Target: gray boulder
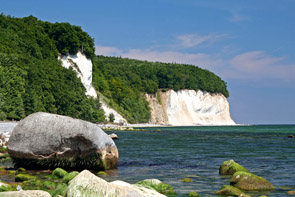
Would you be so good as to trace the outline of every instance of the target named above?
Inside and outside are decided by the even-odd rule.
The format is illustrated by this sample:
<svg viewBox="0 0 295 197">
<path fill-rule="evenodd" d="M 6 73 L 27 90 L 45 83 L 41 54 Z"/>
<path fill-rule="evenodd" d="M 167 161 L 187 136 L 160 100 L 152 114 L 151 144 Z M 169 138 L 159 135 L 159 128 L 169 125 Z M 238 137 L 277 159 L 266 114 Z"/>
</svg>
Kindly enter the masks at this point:
<svg viewBox="0 0 295 197">
<path fill-rule="evenodd" d="M 9 140 L 7 149 L 9 154 L 17 166 L 20 166 L 28 168 L 54 168 L 59 167 L 68 169 L 72 168 L 77 169 L 100 169 L 104 170 L 116 167 L 118 160 L 118 150 L 113 140 L 97 126 L 89 122 L 60 115 L 39 112 L 30 115 L 19 122 L 12 132 Z"/>
</svg>

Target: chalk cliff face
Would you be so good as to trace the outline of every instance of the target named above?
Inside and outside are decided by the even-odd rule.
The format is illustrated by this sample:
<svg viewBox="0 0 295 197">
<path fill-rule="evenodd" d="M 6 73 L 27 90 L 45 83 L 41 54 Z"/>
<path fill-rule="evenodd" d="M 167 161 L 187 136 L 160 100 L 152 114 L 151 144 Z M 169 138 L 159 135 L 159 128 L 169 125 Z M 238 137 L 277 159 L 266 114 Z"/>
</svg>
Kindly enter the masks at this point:
<svg viewBox="0 0 295 197">
<path fill-rule="evenodd" d="M 81 80 L 82 83 L 86 89 L 86 95 L 91 96 L 95 98 L 97 97 L 96 91 L 92 85 L 92 63 L 90 59 L 87 59 L 85 55 L 80 52 L 79 52 L 75 55 L 70 55 L 59 57 L 59 58 L 62 62 L 62 66 L 68 69 L 69 69 L 71 66 L 75 72 L 76 70 L 77 75 Z"/>
<path fill-rule="evenodd" d="M 149 102 L 151 109 L 151 115 L 152 117 L 150 123 L 155 124 L 160 124 L 177 126 L 184 125 L 182 126 L 195 125 L 235 125 L 235 123 L 232 119 L 230 115 L 229 108 L 229 104 L 226 98 L 221 94 L 210 94 L 206 92 L 201 91 L 189 90 L 182 90 L 175 92 L 174 90 L 170 90 L 166 92 L 159 92 L 160 95 L 154 95 L 146 94 L 147 101 Z"/>
<path fill-rule="evenodd" d="M 71 67 L 76 72 L 78 77 L 80 78 L 82 83 L 86 89 L 86 94 L 87 96 L 91 96 L 95 98 L 97 98 L 97 94 L 93 86 L 92 85 L 92 61 L 85 56 L 85 55 L 80 52 L 79 52 L 75 55 L 71 55 L 63 56 L 59 57 L 59 61 L 60 59 L 62 63 L 62 66 L 68 69 Z M 102 106 L 101 106 L 105 113 L 106 117 L 109 117 L 109 114 L 113 113 L 115 118 L 114 122 L 117 123 L 127 123 L 127 121 L 118 113 L 115 110 L 108 107 L 106 103 L 101 99 Z"/>
</svg>

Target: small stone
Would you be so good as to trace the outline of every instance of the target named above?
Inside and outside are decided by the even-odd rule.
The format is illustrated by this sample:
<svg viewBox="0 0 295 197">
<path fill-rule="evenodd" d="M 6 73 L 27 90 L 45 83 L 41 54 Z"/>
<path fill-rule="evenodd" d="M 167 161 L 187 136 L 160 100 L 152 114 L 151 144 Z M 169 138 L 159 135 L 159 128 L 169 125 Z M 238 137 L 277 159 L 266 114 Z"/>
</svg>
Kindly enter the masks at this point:
<svg viewBox="0 0 295 197">
<path fill-rule="evenodd" d="M 189 196 L 190 197 L 196 197 L 200 196 L 197 192 L 193 191 L 192 191 L 188 194 Z"/>
<path fill-rule="evenodd" d="M 107 173 L 103 171 L 100 171 L 96 174 L 100 176 L 103 175 L 107 175 Z"/>
<path fill-rule="evenodd" d="M 118 139 L 118 136 L 114 133 L 110 134 L 109 136 L 114 140 Z"/>
<path fill-rule="evenodd" d="M 182 182 L 192 182 L 194 181 L 190 178 L 186 178 L 182 179 Z"/>
</svg>

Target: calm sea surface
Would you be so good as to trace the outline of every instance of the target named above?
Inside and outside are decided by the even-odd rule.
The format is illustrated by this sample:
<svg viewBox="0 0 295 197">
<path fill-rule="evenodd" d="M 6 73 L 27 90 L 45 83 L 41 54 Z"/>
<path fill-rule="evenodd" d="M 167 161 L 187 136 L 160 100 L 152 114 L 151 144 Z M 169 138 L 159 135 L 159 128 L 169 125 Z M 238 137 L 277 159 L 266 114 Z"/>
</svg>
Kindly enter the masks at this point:
<svg viewBox="0 0 295 197">
<path fill-rule="evenodd" d="M 295 135 L 295 125 L 262 125 L 260 126 L 239 126 L 217 127 L 181 127 L 159 128 L 148 128 L 152 131 L 142 132 L 123 132 L 118 131 L 119 140 L 115 141 L 119 150 L 120 155 L 118 169 L 110 171 L 104 178 L 108 181 L 117 180 L 117 179 L 133 183 L 149 178 L 156 178 L 172 185 L 179 196 L 185 196 L 191 191 L 195 191 L 205 196 L 215 196 L 215 191 L 219 190 L 223 184 L 229 185 L 230 176 L 220 176 L 218 172 L 220 164 L 224 161 L 232 159 L 239 163 L 255 174 L 264 177 L 277 188 L 272 192 L 249 193 L 253 196 L 267 195 L 268 196 L 288 196 L 285 191 L 295 190 L 295 138 L 286 138 L 290 134 Z M 187 176 L 194 181 L 191 183 L 184 183 L 180 181 Z M 162 132 L 153 132 L 152 130 L 162 129 Z"/>
</svg>

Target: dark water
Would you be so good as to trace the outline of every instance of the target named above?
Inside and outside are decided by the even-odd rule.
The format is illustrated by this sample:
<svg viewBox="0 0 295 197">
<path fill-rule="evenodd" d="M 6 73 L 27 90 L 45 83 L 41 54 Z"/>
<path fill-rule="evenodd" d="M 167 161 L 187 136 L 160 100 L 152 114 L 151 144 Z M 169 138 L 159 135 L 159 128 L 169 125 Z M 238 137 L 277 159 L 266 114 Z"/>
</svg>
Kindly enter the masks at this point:
<svg viewBox="0 0 295 197">
<path fill-rule="evenodd" d="M 233 159 L 255 174 L 263 177 L 272 183 L 277 188 L 273 191 L 269 192 L 249 193 L 253 196 L 267 195 L 268 196 L 288 196 L 285 191 L 295 190 L 295 138 L 286 138 L 290 134 L 295 135 L 295 125 L 265 125 L 263 126 L 241 126 L 219 127 L 181 127 L 159 128 L 150 128 L 150 130 L 162 129 L 162 132 L 155 132 L 151 131 L 145 132 L 116 132 L 119 138 L 116 142 L 120 155 L 118 169 L 110 171 L 108 175 L 104 178 L 108 181 L 116 180 L 118 179 L 132 183 L 149 178 L 156 178 L 172 185 L 179 196 L 185 196 L 191 191 L 195 191 L 205 196 L 215 196 L 215 191 L 219 190 L 223 184 L 229 185 L 229 176 L 219 176 L 218 170 L 221 163 L 226 160 Z M 182 183 L 181 180 L 189 176 L 194 181 L 191 183 Z"/>
</svg>

